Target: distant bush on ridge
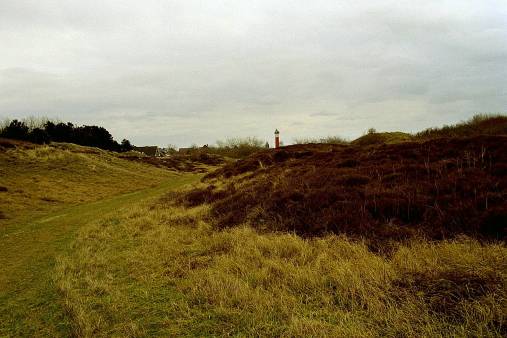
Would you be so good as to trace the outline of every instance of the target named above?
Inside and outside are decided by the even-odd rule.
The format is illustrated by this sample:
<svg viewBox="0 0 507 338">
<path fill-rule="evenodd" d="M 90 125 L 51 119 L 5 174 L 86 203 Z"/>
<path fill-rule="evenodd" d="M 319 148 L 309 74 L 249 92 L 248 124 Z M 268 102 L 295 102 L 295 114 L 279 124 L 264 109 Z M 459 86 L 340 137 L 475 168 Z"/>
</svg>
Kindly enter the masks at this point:
<svg viewBox="0 0 507 338">
<path fill-rule="evenodd" d="M 90 146 L 112 151 L 121 152 L 129 151 L 134 148 L 129 141 L 125 139 L 120 143 L 114 140 L 111 134 L 105 128 L 97 126 L 75 126 L 71 123 L 55 122 L 47 120 L 42 120 L 38 123 L 33 119 L 22 121 L 16 119 L 4 123 L 0 130 L 0 137 L 28 141 L 39 144 L 45 144 L 52 141 L 57 142 L 65 142 L 72 143 L 84 146 Z"/>
<path fill-rule="evenodd" d="M 415 138 L 428 139 L 442 137 L 463 137 L 483 135 L 507 135 L 507 116 L 499 114 L 479 114 L 474 116 L 470 119 L 453 125 L 445 125 L 440 128 L 429 128 L 415 134 Z"/>
<path fill-rule="evenodd" d="M 298 138 L 294 139 L 294 144 L 320 144 L 318 143 L 327 144 L 347 144 L 348 142 L 347 140 L 338 136 L 327 136 L 329 137 L 315 138 Z"/>
<path fill-rule="evenodd" d="M 210 146 L 207 148 L 207 152 L 210 153 L 232 158 L 243 158 L 248 156 L 253 153 L 266 148 L 266 143 L 263 141 L 255 137 L 247 137 L 245 138 L 229 138 L 224 141 L 217 141 L 215 146 Z"/>
</svg>

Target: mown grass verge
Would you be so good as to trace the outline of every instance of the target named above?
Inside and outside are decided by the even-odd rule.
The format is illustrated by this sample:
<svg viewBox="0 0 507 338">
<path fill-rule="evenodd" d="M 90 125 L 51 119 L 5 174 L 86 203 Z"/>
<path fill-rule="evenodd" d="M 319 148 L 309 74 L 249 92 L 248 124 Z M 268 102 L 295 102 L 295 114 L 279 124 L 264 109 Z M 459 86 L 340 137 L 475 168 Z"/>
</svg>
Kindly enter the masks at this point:
<svg viewBox="0 0 507 338">
<path fill-rule="evenodd" d="M 69 255 L 60 257 L 57 263 L 55 279 L 66 310 L 72 319 L 73 333 L 78 336 L 276 336 L 295 337 L 352 336 L 357 337 L 386 336 L 504 336 L 507 332 L 506 320 L 507 296 L 507 249 L 504 244 L 482 244 L 466 237 L 440 242 L 412 241 L 397 245 L 388 256 L 373 254 L 364 242 L 351 240 L 344 236 L 328 235 L 320 238 L 306 239 L 287 233 L 258 233 L 247 225 L 219 231 L 214 229 L 204 220 L 209 208 L 206 204 L 193 208 L 175 207 L 170 196 L 155 203 L 147 203 L 119 211 L 81 229 Z"/>
</svg>

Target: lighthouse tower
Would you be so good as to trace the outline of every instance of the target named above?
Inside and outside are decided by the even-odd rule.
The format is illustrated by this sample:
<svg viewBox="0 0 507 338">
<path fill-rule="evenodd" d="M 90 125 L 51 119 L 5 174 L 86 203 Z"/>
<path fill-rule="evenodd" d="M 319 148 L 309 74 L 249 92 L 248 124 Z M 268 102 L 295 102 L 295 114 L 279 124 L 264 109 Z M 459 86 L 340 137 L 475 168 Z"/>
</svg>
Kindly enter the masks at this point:
<svg viewBox="0 0 507 338">
<path fill-rule="evenodd" d="M 279 148 L 280 146 L 280 141 L 279 134 L 280 134 L 277 128 L 274 133 L 275 135 L 275 148 Z"/>
</svg>

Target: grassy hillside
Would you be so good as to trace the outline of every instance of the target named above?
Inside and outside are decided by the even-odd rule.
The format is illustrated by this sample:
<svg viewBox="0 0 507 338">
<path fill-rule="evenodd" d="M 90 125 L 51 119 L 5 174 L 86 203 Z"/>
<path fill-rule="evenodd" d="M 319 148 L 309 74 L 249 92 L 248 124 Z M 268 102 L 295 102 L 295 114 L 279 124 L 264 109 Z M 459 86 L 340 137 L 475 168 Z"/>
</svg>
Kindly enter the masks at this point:
<svg viewBox="0 0 507 338">
<path fill-rule="evenodd" d="M 199 175 L 183 173 L 160 168 L 150 164 L 138 163 L 119 158 L 117 154 L 92 148 L 55 143 L 45 147 L 24 142 L 0 139 L 0 209 L 2 216 L 0 223 L 0 337 L 72 336 L 72 322 L 64 308 L 61 297 L 53 280 L 56 256 L 68 252 L 70 243 L 75 239 L 76 231 L 90 222 L 104 217 L 118 209 L 134 207 L 140 202 L 157 197 L 173 188 L 199 179 Z"/>
<path fill-rule="evenodd" d="M 501 337 L 507 335 L 507 248 L 503 239 L 505 235 L 507 138 L 498 136 L 359 146 L 320 144 L 291 146 L 278 150 L 266 150 L 234 163 L 230 163 L 210 174 L 197 187 L 170 192 L 158 200 L 121 210 L 82 228 L 70 254 L 59 258 L 54 279 L 71 319 L 73 334 L 80 336 L 264 336 L 274 337 L 479 336 Z"/>
<path fill-rule="evenodd" d="M 71 144 L 59 143 L 54 143 L 50 145 L 36 145 L 31 143 L 1 139 L 0 144 L 0 195 L 2 203 L 0 205 L 0 224 L 19 218 L 25 215 L 31 216 L 68 205 L 98 200 L 110 196 L 156 185 L 168 177 L 169 171 L 149 165 L 124 160 L 119 158 L 117 154 L 95 148 L 84 147 Z"/>
<path fill-rule="evenodd" d="M 351 142 L 352 144 L 359 145 L 364 145 L 379 144 L 383 143 L 388 144 L 392 144 L 410 141 L 414 140 L 414 138 L 411 134 L 400 132 L 385 132 L 379 133 L 375 132 L 371 132 Z"/>
<path fill-rule="evenodd" d="M 0 228 L 0 337 L 66 337 L 73 336 L 73 321 L 65 307 L 65 299 L 58 290 L 54 281 L 56 259 L 58 255 L 70 254 L 70 245 L 75 239 L 77 231 L 91 222 L 108 217 L 108 215 L 119 210 L 135 209 L 139 203 L 155 198 L 176 187 L 198 180 L 199 176 L 192 174 L 177 175 L 173 174 L 155 187 L 151 187 L 102 199 L 98 201 L 63 207 L 57 210 L 49 211 L 39 216 L 35 215 L 14 220 L 9 224 Z"/>
<path fill-rule="evenodd" d="M 388 255 L 379 255 L 369 250 L 367 243 L 342 236 L 330 235 L 306 239 L 290 233 L 256 232 L 254 222 L 224 230 L 216 230 L 208 219 L 209 205 L 187 208 L 174 206 L 175 193 L 171 193 L 157 202 L 145 203 L 119 211 L 82 228 L 71 252 L 58 261 L 55 277 L 66 311 L 70 314 L 72 331 L 75 335 L 85 337 L 133 336 L 245 336 L 290 337 L 368 337 L 389 336 L 412 337 L 457 336 L 481 336 L 500 337 L 506 335 L 507 279 L 507 248 L 502 244 L 484 244 L 469 238 L 432 242 L 421 240 L 393 243 Z"/>
</svg>

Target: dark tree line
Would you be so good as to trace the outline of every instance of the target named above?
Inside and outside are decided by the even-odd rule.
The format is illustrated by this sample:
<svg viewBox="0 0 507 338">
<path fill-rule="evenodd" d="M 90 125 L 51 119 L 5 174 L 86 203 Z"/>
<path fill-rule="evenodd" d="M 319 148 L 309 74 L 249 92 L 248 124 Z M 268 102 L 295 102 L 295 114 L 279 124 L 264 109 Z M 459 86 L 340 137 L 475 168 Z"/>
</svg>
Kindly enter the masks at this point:
<svg viewBox="0 0 507 338">
<path fill-rule="evenodd" d="M 30 129 L 24 121 L 13 120 L 7 126 L 0 131 L 0 137 L 29 141 L 38 144 L 45 144 L 52 141 L 74 143 L 79 145 L 95 147 L 118 152 L 122 152 L 134 149 L 129 140 L 125 139 L 120 143 L 114 140 L 112 136 L 105 128 L 97 126 L 75 126 L 71 123 L 56 123 L 49 121 L 40 127 Z"/>
</svg>

